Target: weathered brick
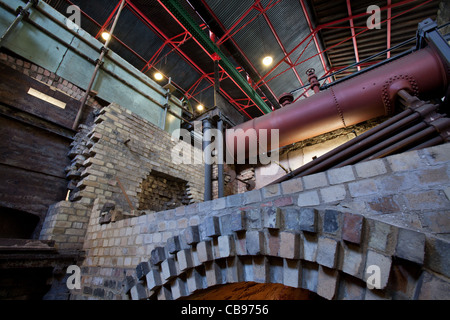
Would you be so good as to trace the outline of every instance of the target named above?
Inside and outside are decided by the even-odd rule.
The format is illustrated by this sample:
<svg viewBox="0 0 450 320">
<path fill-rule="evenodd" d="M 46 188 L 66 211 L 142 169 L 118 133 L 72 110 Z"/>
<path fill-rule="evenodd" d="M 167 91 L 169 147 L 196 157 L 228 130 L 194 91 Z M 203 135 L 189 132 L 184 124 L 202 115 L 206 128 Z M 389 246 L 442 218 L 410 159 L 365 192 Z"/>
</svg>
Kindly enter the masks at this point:
<svg viewBox="0 0 450 320">
<path fill-rule="evenodd" d="M 214 286 L 220 284 L 222 284 L 222 273 L 220 268 L 217 264 L 216 262 L 213 261 L 205 263 L 205 267 L 206 281 L 208 287 Z"/>
<path fill-rule="evenodd" d="M 344 167 L 328 170 L 327 173 L 330 184 L 334 185 L 335 184 L 339 184 L 355 180 L 355 177 L 351 166 L 346 166 Z"/>
<path fill-rule="evenodd" d="M 143 278 L 150 270 L 150 266 L 148 262 L 144 261 L 144 262 L 139 263 L 136 268 L 136 275 L 139 280 L 143 279 Z"/>
<path fill-rule="evenodd" d="M 169 259 L 165 259 L 161 264 L 161 267 L 163 279 L 167 280 L 172 278 L 175 277 L 177 272 L 175 264 L 175 260 L 172 258 L 167 258 Z"/>
<path fill-rule="evenodd" d="M 299 288 L 301 287 L 302 279 L 301 280 L 302 271 L 301 262 L 298 260 L 283 259 L 283 284 L 290 287 Z"/>
<path fill-rule="evenodd" d="M 317 253 L 317 248 L 318 244 L 317 235 L 312 235 L 304 233 L 303 233 L 301 241 L 302 247 L 302 259 L 309 261 L 314 262 L 316 261 Z"/>
<path fill-rule="evenodd" d="M 316 260 L 318 264 L 325 266 L 329 268 L 334 268 L 336 263 L 337 254 L 338 242 L 332 239 L 328 238 L 320 237 L 318 243 L 317 256 Z"/>
<path fill-rule="evenodd" d="M 294 202 L 293 198 L 291 197 L 282 197 L 272 200 L 273 206 L 278 207 L 283 207 L 292 205 Z"/>
<path fill-rule="evenodd" d="M 298 206 L 302 207 L 309 206 L 313 206 L 318 205 L 320 204 L 320 200 L 318 194 L 316 190 L 312 190 L 314 191 L 302 192 L 300 193 L 298 197 Z"/>
<path fill-rule="evenodd" d="M 283 258 L 292 259 L 299 259 L 300 255 L 300 238 L 299 234 L 288 232 L 280 232 L 280 245 L 279 256 Z"/>
<path fill-rule="evenodd" d="M 184 271 L 188 269 L 193 267 L 193 263 L 191 254 L 191 250 L 187 249 L 185 249 L 177 252 L 177 259 L 180 270 L 180 271 Z"/>
<path fill-rule="evenodd" d="M 345 245 L 344 244 L 343 253 L 342 271 L 352 276 L 362 279 L 362 275 L 364 268 L 364 257 L 362 253 L 360 248 L 357 249 L 351 246 Z"/>
<path fill-rule="evenodd" d="M 327 186 L 328 182 L 325 173 L 321 172 L 303 177 L 303 182 L 305 189 L 310 189 Z"/>
<path fill-rule="evenodd" d="M 422 276 L 422 282 L 420 288 L 420 290 L 417 295 L 417 300 L 450 300 L 450 283 L 441 278 L 435 276 L 425 271 Z"/>
<path fill-rule="evenodd" d="M 135 300 L 143 300 L 148 298 L 148 296 L 145 287 L 141 284 L 143 283 L 137 283 L 136 285 L 132 287 L 130 291 L 132 299 Z M 103 292 L 102 296 L 104 296 L 104 290 L 105 289 L 101 289 Z M 95 294 L 95 290 L 97 290 L 96 288 L 94 291 L 94 296 Z"/>
<path fill-rule="evenodd" d="M 218 237 L 219 257 L 221 258 L 225 258 L 236 255 L 235 254 L 235 248 L 233 236 L 229 235 L 224 235 L 226 236 L 220 236 Z"/>
<path fill-rule="evenodd" d="M 196 247 L 197 251 L 197 255 L 200 262 L 203 263 L 209 261 L 211 261 L 213 258 L 212 248 L 211 241 L 201 241 L 203 242 L 199 242 Z"/>
<path fill-rule="evenodd" d="M 173 236 L 167 240 L 167 245 L 166 243 L 167 251 L 172 254 L 173 254 L 179 251 L 180 249 L 180 241 L 178 236 Z"/>
<path fill-rule="evenodd" d="M 358 177 L 362 178 L 366 178 L 373 177 L 379 175 L 386 174 L 387 170 L 382 159 L 374 159 L 376 160 L 362 162 L 355 164 L 355 169 L 358 176 Z"/>
<path fill-rule="evenodd" d="M 205 234 L 208 237 L 212 237 L 220 235 L 220 229 L 219 218 L 215 216 L 208 216 L 210 217 L 206 217 L 203 223 Z"/>
<path fill-rule="evenodd" d="M 371 209 L 377 212 L 385 214 L 390 213 L 401 212 L 401 209 L 396 200 L 395 201 L 396 196 L 388 196 L 384 197 L 378 197 L 371 201 L 368 201 L 368 204 Z"/>
<path fill-rule="evenodd" d="M 426 267 L 447 277 L 450 278 L 450 242 L 439 239 L 429 239 L 431 240 L 426 242 L 425 263 Z"/>
<path fill-rule="evenodd" d="M 354 182 L 348 184 L 349 190 L 352 197 L 358 197 L 370 195 L 374 194 L 378 192 L 378 189 L 376 184 L 374 180 L 368 179 L 364 179 L 366 180 L 362 180 Z"/>
<path fill-rule="evenodd" d="M 190 294 L 191 294 L 198 290 L 203 289 L 203 279 L 201 275 L 197 269 L 194 268 L 187 271 L 186 280 L 187 289 L 189 293 Z"/>
<path fill-rule="evenodd" d="M 244 281 L 244 272 L 242 264 L 239 258 L 237 257 L 231 257 L 226 260 L 226 264 L 227 268 L 226 273 L 226 277 L 227 283 L 235 283 Z"/>
<path fill-rule="evenodd" d="M 317 294 L 329 300 L 331 300 L 335 298 L 338 280 L 339 278 L 339 272 L 336 270 L 330 269 L 323 266 L 319 266 L 317 290 Z"/>
<path fill-rule="evenodd" d="M 162 285 L 161 276 L 161 275 L 158 269 L 155 268 L 151 268 L 149 272 L 146 275 L 146 282 L 148 290 L 154 290 L 158 288 Z"/>
<path fill-rule="evenodd" d="M 164 286 L 162 286 L 158 292 L 157 295 L 157 299 L 160 300 L 173 300 L 172 294 L 170 290 Z"/>
<path fill-rule="evenodd" d="M 186 286 L 186 284 L 183 280 L 179 278 L 175 278 L 171 283 L 171 287 L 172 297 L 174 300 L 184 296 L 187 296 L 188 294 Z"/>
<path fill-rule="evenodd" d="M 263 207 L 262 209 L 261 207 L 261 212 L 263 221 L 263 225 L 265 228 L 278 229 L 280 228 L 281 224 L 280 215 L 281 217 L 281 211 L 279 208 L 271 207 Z"/>
<path fill-rule="evenodd" d="M 412 170 L 417 169 L 423 166 L 422 160 L 419 155 L 417 151 L 412 151 L 400 154 L 391 156 L 387 158 L 387 161 L 393 172 L 398 171 Z"/>
<path fill-rule="evenodd" d="M 267 257 L 263 256 L 254 256 L 252 260 L 253 260 L 253 276 L 252 281 L 260 283 L 265 283 L 269 282 L 270 276 L 270 272 L 269 265 Z"/>
<path fill-rule="evenodd" d="M 377 221 L 373 221 L 373 222 L 370 226 L 370 230 L 368 244 L 369 247 L 383 252 L 388 252 L 390 243 L 393 243 L 393 237 L 395 230 L 391 225 L 381 222 Z M 393 253 L 392 251 L 388 253 Z"/>
<path fill-rule="evenodd" d="M 318 278 L 318 265 L 306 264 L 302 266 L 302 274 L 301 278 L 302 282 L 302 288 L 306 289 L 312 292 L 317 292 Z"/>
<path fill-rule="evenodd" d="M 274 184 L 265 187 L 261 189 L 262 194 L 264 198 L 269 198 L 280 195 L 281 193 L 279 184 Z"/>
<path fill-rule="evenodd" d="M 258 231 L 254 230 L 256 231 L 247 231 L 246 234 L 246 245 L 247 253 L 250 255 L 258 255 L 263 254 L 265 253 L 264 246 L 264 236 L 262 232 Z"/>
<path fill-rule="evenodd" d="M 369 287 L 373 286 L 377 289 L 383 289 L 387 286 L 390 274 L 391 267 L 392 261 L 391 257 L 385 256 L 369 249 L 367 252 L 366 263 L 365 271 L 363 276 L 365 281 L 368 283 Z M 376 278 L 375 276 L 374 281 L 370 279 L 372 275 L 376 276 L 376 273 L 378 273 L 378 269 L 380 278 L 379 287 L 377 287 Z M 371 271 L 371 266 L 376 266 L 377 268 Z"/>
<path fill-rule="evenodd" d="M 299 179 L 291 179 L 287 181 L 282 182 L 281 185 L 282 192 L 284 195 L 288 195 L 293 193 L 297 193 L 298 192 L 303 191 L 303 184 L 301 178 L 297 178 Z"/>
<path fill-rule="evenodd" d="M 420 264 L 423 264 L 425 253 L 425 234 L 415 231 L 402 228 L 399 228 L 398 231 L 397 246 L 396 244 L 395 256 L 407 260 Z"/>
<path fill-rule="evenodd" d="M 437 210 L 448 209 L 450 206 L 450 201 L 443 195 L 439 191 L 435 190 L 431 190 L 427 191 L 419 192 L 405 194 L 404 197 L 409 208 L 413 208 L 417 210 L 431 210 L 435 209 Z"/>
<path fill-rule="evenodd" d="M 323 231 L 330 234 L 335 234 L 335 235 L 339 232 L 341 224 L 341 217 L 342 213 L 338 211 L 334 210 L 330 210 L 326 209 L 324 213 L 323 224 Z"/>
<path fill-rule="evenodd" d="M 347 212 L 343 214 L 343 219 L 342 238 L 343 240 L 357 244 L 360 244 L 361 240 L 362 232 L 364 217 L 360 215 L 352 214 Z"/>
<path fill-rule="evenodd" d="M 299 226 L 300 230 L 310 232 L 317 232 L 317 228 L 318 212 L 316 209 L 312 208 L 300 208 L 300 222 L 299 220 L 300 225 Z"/>
<path fill-rule="evenodd" d="M 150 263 L 154 264 L 152 265 L 157 265 L 162 262 L 166 258 L 165 251 L 163 247 L 157 247 L 151 251 Z"/>
<path fill-rule="evenodd" d="M 230 225 L 231 230 L 236 232 L 243 231 L 246 229 L 245 226 L 245 211 L 239 211 L 241 210 L 234 212 L 231 214 Z"/>
<path fill-rule="evenodd" d="M 190 245 L 198 243 L 200 241 L 200 237 L 199 233 L 198 226 L 189 226 L 185 229 L 184 229 L 182 233 L 184 237 L 187 244 Z"/>
<path fill-rule="evenodd" d="M 254 190 L 243 193 L 244 196 L 243 203 L 245 205 L 253 203 L 259 202 L 262 200 L 261 193 L 259 189 Z"/>
<path fill-rule="evenodd" d="M 342 200 L 346 198 L 347 193 L 344 185 L 334 185 L 336 186 L 332 186 L 320 189 L 320 193 L 322 197 L 323 202 L 327 203 L 332 202 L 334 202 Z"/>
</svg>

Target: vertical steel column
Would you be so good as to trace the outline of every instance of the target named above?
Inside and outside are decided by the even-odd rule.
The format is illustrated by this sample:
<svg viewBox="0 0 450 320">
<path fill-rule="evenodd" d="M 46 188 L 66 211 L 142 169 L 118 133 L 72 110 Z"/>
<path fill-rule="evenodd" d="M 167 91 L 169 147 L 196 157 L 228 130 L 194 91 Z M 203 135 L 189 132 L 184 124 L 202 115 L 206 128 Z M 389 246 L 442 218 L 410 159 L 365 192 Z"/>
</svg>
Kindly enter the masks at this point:
<svg viewBox="0 0 450 320">
<path fill-rule="evenodd" d="M 39 0 L 30 0 L 25 7 L 26 8 L 23 8 L 19 6 L 17 10 L 19 13 L 15 19 L 4 33 L 0 39 L 0 49 L 2 46 L 4 41 L 6 41 L 9 36 L 10 36 L 11 32 L 23 18 L 29 14 L 28 10 L 34 5 L 37 5 L 38 1 Z"/>
<path fill-rule="evenodd" d="M 104 46 L 102 47 L 100 55 L 96 62 L 96 65 L 92 76 L 88 86 L 80 104 L 80 107 L 76 116 L 72 129 L 76 130 L 78 126 L 83 110 L 88 98 L 98 72 L 100 68 L 103 63 L 103 59 L 108 50 L 108 46 L 112 38 L 113 33 L 119 18 L 121 12 L 127 0 L 123 0 L 119 8 L 117 13 L 110 31 L 110 37 L 106 41 Z"/>
<path fill-rule="evenodd" d="M 209 118 L 205 118 L 202 122 L 203 128 L 203 138 L 202 147 L 204 156 L 205 168 L 205 175 L 204 180 L 205 182 L 204 201 L 212 200 L 212 157 L 211 152 L 205 152 L 205 151 L 211 142 L 211 122 Z"/>
</svg>

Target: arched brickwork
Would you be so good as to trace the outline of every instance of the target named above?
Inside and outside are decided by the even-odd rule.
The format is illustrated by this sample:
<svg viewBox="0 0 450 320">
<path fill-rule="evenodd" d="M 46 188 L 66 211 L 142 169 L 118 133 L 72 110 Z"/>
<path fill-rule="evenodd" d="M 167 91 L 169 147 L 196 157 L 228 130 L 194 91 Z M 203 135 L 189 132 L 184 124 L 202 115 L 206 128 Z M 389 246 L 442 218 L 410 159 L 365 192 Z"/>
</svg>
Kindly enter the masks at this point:
<svg viewBox="0 0 450 320">
<path fill-rule="evenodd" d="M 448 287 L 446 279 L 435 278 L 431 271 L 424 269 L 422 265 L 425 258 L 425 235 L 419 232 L 394 226 L 356 214 L 331 209 L 319 210 L 312 208 L 294 208 L 282 211 L 274 207 L 264 207 L 260 209 L 261 219 L 255 219 L 252 211 L 238 211 L 230 215 L 226 222 L 219 223 L 218 217 L 208 217 L 198 226 L 188 227 L 181 235 L 170 238 L 164 247 L 156 247 L 151 253 L 150 259 L 139 264 L 136 269 L 135 281 L 125 288 L 132 299 L 175 299 L 188 296 L 199 290 L 222 284 L 241 282 L 278 283 L 290 287 L 307 289 L 327 299 L 388 299 L 428 297 L 427 285 L 415 286 L 418 279 L 443 282 L 443 288 Z M 368 287 L 366 280 L 379 271 L 378 284 L 369 280 L 369 284 L 379 285 L 378 289 Z M 376 266 L 376 271 L 370 266 Z"/>
</svg>

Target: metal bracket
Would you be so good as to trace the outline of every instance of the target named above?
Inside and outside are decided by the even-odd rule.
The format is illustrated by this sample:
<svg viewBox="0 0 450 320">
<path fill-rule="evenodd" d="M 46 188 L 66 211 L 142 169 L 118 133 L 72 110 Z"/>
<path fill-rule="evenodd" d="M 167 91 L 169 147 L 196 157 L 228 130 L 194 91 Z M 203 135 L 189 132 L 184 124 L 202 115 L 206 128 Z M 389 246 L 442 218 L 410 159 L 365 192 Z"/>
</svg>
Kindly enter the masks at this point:
<svg viewBox="0 0 450 320">
<path fill-rule="evenodd" d="M 447 66 L 450 66 L 450 47 L 448 43 L 440 33 L 437 25 L 432 19 L 428 18 L 418 24 L 416 49 L 421 49 L 427 44 L 434 48 L 446 62 Z"/>
</svg>

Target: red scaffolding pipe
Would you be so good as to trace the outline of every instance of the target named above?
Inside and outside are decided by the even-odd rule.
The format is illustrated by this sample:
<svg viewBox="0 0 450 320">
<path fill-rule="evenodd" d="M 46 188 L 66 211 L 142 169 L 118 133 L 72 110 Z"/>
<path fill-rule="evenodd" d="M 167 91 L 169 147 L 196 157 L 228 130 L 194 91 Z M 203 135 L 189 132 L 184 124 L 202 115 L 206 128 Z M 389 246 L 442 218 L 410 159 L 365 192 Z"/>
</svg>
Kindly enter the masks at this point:
<svg viewBox="0 0 450 320">
<path fill-rule="evenodd" d="M 289 56 L 287 56 L 287 52 L 282 42 L 273 25 L 268 17 L 264 8 L 258 3 L 258 6 L 261 10 L 262 14 L 268 25 L 277 42 L 283 53 L 286 57 L 286 63 L 291 66 L 292 66 L 292 70 L 300 84 L 300 86 L 303 86 L 304 84 L 302 80 L 295 67 L 293 67 L 293 63 Z M 305 88 L 304 90 L 306 93 L 308 89 Z M 305 96 L 309 96 L 307 92 Z"/>
<path fill-rule="evenodd" d="M 288 68 L 266 81 L 265 78 L 277 68 L 284 60 L 284 58 L 278 62 L 276 66 L 269 71 L 259 80 L 257 84 L 258 86 L 265 85 L 269 82 L 278 77 L 290 69 Z M 353 35 L 339 42 L 304 60 L 298 63 L 296 62 L 294 66 L 299 65 L 313 58 L 318 55 L 323 53 L 349 40 L 353 38 Z M 319 26 L 296 46 L 296 47 L 287 54 L 290 55 L 301 45 L 314 33 L 326 27 L 335 22 L 331 22 L 326 24 Z M 391 20 L 406 13 L 424 5 L 434 0 L 428 0 L 402 12 L 390 18 Z M 385 10 L 389 7 L 392 8 L 412 2 L 414 2 L 417 0 L 407 0 L 400 3 L 394 4 L 379 9 Z M 368 13 L 363 13 L 365 14 L 361 14 L 345 18 L 336 20 L 337 23 L 340 23 L 344 21 L 348 21 L 352 17 L 352 18 L 368 15 Z M 369 30 L 369 28 L 365 27 L 361 32 L 355 34 L 355 37 Z M 387 19 L 381 22 L 382 23 L 388 21 Z"/>
<path fill-rule="evenodd" d="M 300 3 L 302 7 L 302 10 L 307 21 L 310 31 L 313 35 L 313 40 L 315 44 L 317 51 L 319 52 L 322 50 L 321 49 L 316 36 L 316 33 L 312 33 L 314 29 L 313 26 L 312 21 L 307 10 L 304 0 L 300 0 Z M 326 64 L 324 58 L 322 54 L 320 54 L 319 57 L 325 73 L 329 72 L 328 71 L 328 67 L 327 69 Z M 331 81 L 330 77 L 329 80 L 330 81 Z"/>
<path fill-rule="evenodd" d="M 130 1 L 132 0 L 126 0 L 126 1 L 136 16 L 151 27 L 164 41 L 170 38 L 166 35 L 144 14 Z M 202 75 L 207 74 L 199 66 L 178 47 L 176 49 L 179 55 L 194 67 L 197 72 Z M 220 92 L 225 96 L 228 101 L 232 98 L 220 87 Z M 235 105 L 239 111 L 243 111 L 251 120 L 252 118 L 248 113 L 241 109 L 236 105 Z M 193 36 L 192 38 L 201 48 L 207 52 L 199 43 Z M 159 3 L 169 12 L 174 19 L 176 19 L 161 2 Z M 180 24 L 187 33 L 188 31 L 182 26 L 181 22 Z M 211 80 L 207 78 L 209 81 Z"/>
<path fill-rule="evenodd" d="M 254 73 L 260 78 L 261 78 L 261 76 L 253 64 L 248 58 L 246 55 L 238 45 L 232 37 L 228 40 L 231 41 L 234 46 L 241 56 L 245 59 L 248 64 L 253 70 Z M 227 30 L 226 28 L 221 22 L 206 2 L 205 0 L 201 0 L 202 4 L 213 18 L 219 25 L 223 30 Z M 269 86 L 265 86 L 276 100 L 277 96 Z M 253 86 L 254 90 L 256 87 L 254 84 Z"/>
<path fill-rule="evenodd" d="M 351 31 L 352 39 L 354 50 L 356 60 L 356 64 L 360 62 L 359 55 L 356 38 L 355 34 L 353 18 L 349 20 Z M 346 0 L 347 9 L 349 17 L 352 16 L 351 2 L 350 0 Z M 361 69 L 361 68 L 358 64 L 357 69 L 359 72 Z"/>
</svg>

